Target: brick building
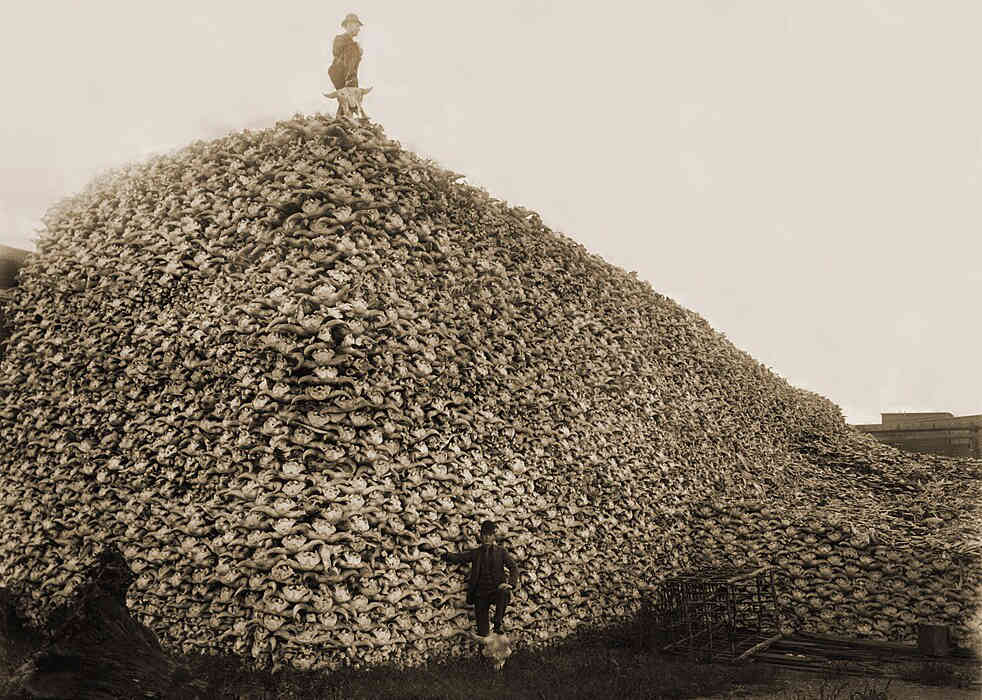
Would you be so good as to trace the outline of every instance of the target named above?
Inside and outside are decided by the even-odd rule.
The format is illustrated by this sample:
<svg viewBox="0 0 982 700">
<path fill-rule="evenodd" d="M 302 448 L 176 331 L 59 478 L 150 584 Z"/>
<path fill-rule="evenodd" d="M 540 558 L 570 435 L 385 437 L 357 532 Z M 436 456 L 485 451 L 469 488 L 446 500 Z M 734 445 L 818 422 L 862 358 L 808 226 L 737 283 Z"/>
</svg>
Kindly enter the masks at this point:
<svg viewBox="0 0 982 700">
<path fill-rule="evenodd" d="M 881 424 L 859 424 L 852 427 L 871 434 L 880 441 L 911 452 L 929 453 L 949 456 L 982 458 L 982 414 L 957 417 L 950 413 L 881 413 Z"/>
</svg>

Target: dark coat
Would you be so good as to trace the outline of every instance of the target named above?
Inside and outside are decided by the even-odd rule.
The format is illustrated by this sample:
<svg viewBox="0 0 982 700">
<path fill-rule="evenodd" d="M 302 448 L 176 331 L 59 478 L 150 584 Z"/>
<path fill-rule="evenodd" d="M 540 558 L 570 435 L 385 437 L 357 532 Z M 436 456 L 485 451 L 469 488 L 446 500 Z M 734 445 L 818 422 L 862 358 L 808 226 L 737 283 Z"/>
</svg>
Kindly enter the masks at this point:
<svg viewBox="0 0 982 700">
<path fill-rule="evenodd" d="M 333 52 L 334 60 L 328 71 L 330 77 L 336 89 L 347 87 L 358 87 L 357 73 L 362 55 L 362 50 L 352 36 L 345 32 L 335 37 L 333 45 Z"/>
<path fill-rule="evenodd" d="M 517 586 L 519 569 L 516 563 L 509 553 L 504 548 L 497 545 L 492 545 L 491 560 L 491 571 L 495 589 L 505 582 L 506 577 L 503 568 L 508 567 L 510 574 L 508 581 L 513 588 Z M 480 576 L 481 563 L 483 558 L 479 556 L 483 547 L 479 547 L 458 553 L 448 553 L 447 557 L 451 562 L 460 563 L 470 562 L 471 566 L 468 584 L 468 602 L 473 602 Z"/>
</svg>

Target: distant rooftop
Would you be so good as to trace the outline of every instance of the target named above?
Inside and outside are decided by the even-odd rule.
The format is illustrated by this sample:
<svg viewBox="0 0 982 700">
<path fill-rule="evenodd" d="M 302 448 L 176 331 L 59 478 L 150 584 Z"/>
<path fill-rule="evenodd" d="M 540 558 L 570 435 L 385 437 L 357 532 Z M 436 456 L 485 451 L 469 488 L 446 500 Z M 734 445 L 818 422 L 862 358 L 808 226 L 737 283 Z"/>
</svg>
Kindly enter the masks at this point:
<svg viewBox="0 0 982 700">
<path fill-rule="evenodd" d="M 949 412 L 904 412 L 902 413 L 881 413 L 881 424 L 886 425 L 923 421 L 955 418 L 953 414 Z"/>
<path fill-rule="evenodd" d="M 906 413 L 881 413 L 881 424 L 852 425 L 857 429 L 872 435 L 881 441 L 908 451 L 963 457 L 982 458 L 982 414 L 955 417 L 951 412 L 910 412 Z"/>
<path fill-rule="evenodd" d="M 982 414 L 977 414 L 962 416 L 955 416 L 949 412 L 906 412 L 902 413 L 881 413 L 881 424 L 853 424 L 854 427 L 871 432 L 877 432 L 903 430 L 915 430 L 942 429 L 966 426 L 982 426 Z"/>
</svg>

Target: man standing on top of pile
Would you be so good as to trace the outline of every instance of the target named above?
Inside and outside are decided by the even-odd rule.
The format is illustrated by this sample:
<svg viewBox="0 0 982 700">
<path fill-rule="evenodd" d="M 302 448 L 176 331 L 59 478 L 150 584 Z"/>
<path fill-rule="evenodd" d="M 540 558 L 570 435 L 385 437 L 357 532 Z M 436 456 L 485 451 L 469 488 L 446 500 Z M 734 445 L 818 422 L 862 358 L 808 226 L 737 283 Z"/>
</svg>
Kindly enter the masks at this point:
<svg viewBox="0 0 982 700">
<path fill-rule="evenodd" d="M 344 33 L 337 35 L 334 40 L 333 47 L 333 62 L 328 71 L 335 89 L 339 90 L 346 87 L 358 87 L 357 71 L 362 57 L 362 49 L 354 39 L 360 31 L 362 23 L 355 13 L 349 13 L 341 23 Z"/>
<path fill-rule="evenodd" d="M 467 602 L 475 605 L 475 614 L 479 636 L 486 637 L 489 633 L 489 614 L 492 601 L 495 605 L 494 630 L 496 634 L 503 634 L 503 620 L 504 612 L 510 600 L 510 592 L 518 583 L 518 567 L 511 555 L 503 548 L 494 544 L 496 526 L 494 522 L 487 520 L 482 523 L 480 530 L 481 546 L 472 550 L 456 553 L 443 553 L 441 556 L 444 561 L 456 563 L 470 562 L 471 566 L 468 587 Z M 510 573 L 509 581 L 505 580 L 504 569 L 507 565 Z"/>
</svg>

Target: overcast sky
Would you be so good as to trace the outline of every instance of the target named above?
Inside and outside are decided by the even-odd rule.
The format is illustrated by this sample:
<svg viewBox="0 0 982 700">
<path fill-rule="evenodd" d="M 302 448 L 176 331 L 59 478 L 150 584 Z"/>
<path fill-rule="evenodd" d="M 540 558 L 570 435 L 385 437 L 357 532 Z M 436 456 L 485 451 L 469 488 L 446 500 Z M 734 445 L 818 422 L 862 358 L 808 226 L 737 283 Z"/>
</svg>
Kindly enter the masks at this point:
<svg viewBox="0 0 982 700">
<path fill-rule="evenodd" d="M 104 170 L 246 128 L 264 128 L 298 113 L 333 112 L 336 103 L 326 100 L 331 43 L 346 12 L 356 11 L 363 20 L 361 85 L 374 87 L 365 108 L 403 146 L 456 171 L 500 199 L 538 211 L 545 222 L 699 314 L 736 344 L 795 385 L 823 394 L 841 406 L 849 422 L 879 422 L 880 411 L 951 411 L 957 415 L 982 413 L 982 135 L 981 59 L 982 3 L 977 0 L 667 0 L 589 3 L 576 1 L 334 2 L 225 0 L 33 0 L 8 4 L 0 31 L 0 243 L 32 250 L 44 209 Z"/>
</svg>

